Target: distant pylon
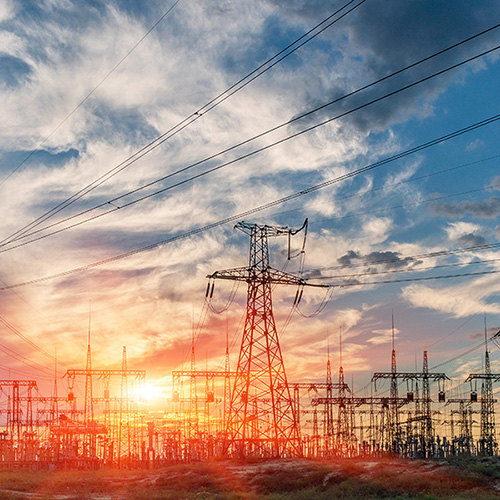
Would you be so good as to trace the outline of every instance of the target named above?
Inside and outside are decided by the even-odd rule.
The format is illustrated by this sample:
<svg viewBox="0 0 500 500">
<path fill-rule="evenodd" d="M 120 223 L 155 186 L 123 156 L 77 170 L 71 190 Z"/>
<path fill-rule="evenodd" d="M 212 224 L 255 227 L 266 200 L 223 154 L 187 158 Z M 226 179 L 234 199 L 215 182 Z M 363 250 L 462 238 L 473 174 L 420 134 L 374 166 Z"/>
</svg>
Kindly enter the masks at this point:
<svg viewBox="0 0 500 500">
<path fill-rule="evenodd" d="M 481 426 L 480 430 L 481 434 L 480 448 L 480 452 L 490 456 L 494 454 L 494 449 L 496 445 L 495 426 L 495 408 L 493 392 L 493 384 L 491 376 L 491 368 L 488 349 L 486 321 L 486 317 L 484 320 L 485 324 L 484 334 L 485 340 L 485 373 L 487 376 L 484 380 L 482 385 L 481 404 Z"/>
<path fill-rule="evenodd" d="M 126 346 L 123 346 L 122 362 L 121 389 L 119 412 L 118 450 L 118 466 L 121 467 L 123 458 L 125 455 L 129 461 L 130 459 L 131 446 L 130 439 L 130 413 L 128 391 L 127 368 L 127 361 Z"/>
<path fill-rule="evenodd" d="M 302 286 L 308 284 L 302 279 L 270 267 L 269 262 L 268 237 L 292 236 L 305 227 L 295 230 L 284 227 L 250 224 L 241 221 L 235 226 L 250 237 L 250 258 L 248 267 L 219 271 L 208 277 L 212 279 L 224 279 L 244 281 L 248 283 L 246 317 L 234 384 L 232 391 L 226 430 L 228 438 L 225 447 L 226 454 L 244 456 L 252 455 L 282 457 L 302 455 L 299 431 L 293 401 L 287 379 L 272 308 L 272 285 L 283 284 Z"/>
<path fill-rule="evenodd" d="M 339 400 L 337 420 L 336 445 L 336 452 L 341 456 L 346 456 L 348 448 L 350 434 L 349 429 L 349 422 L 348 413 L 346 405 L 347 401 L 342 358 L 342 335 L 341 328 L 339 328 L 339 354 L 338 395 Z"/>
<path fill-rule="evenodd" d="M 392 310 L 391 314 L 392 324 L 391 330 L 392 334 L 391 370 L 392 373 L 390 390 L 391 404 L 390 412 L 389 433 L 388 441 L 391 449 L 396 450 L 396 443 L 400 435 L 398 404 L 394 402 L 398 400 L 398 381 L 396 376 L 397 370 L 395 344 L 394 314 Z"/>
<path fill-rule="evenodd" d="M 85 397 L 84 418 L 85 424 L 86 424 L 94 419 L 93 410 L 92 372 L 91 351 L 91 342 L 90 338 L 91 326 L 91 316 L 90 305 L 89 308 L 89 318 L 88 337 L 87 354 L 86 365 L 85 388 Z"/>
<path fill-rule="evenodd" d="M 325 433 L 327 438 L 327 442 L 330 449 L 331 440 L 334 435 L 334 425 L 333 408 L 333 404 L 329 403 L 325 406 L 325 414 L 326 426 Z M 330 353 L 329 342 L 328 340 L 327 355 L 326 380 L 326 395 L 329 399 L 333 398 L 333 393 L 332 372 L 331 368 Z"/>
<path fill-rule="evenodd" d="M 500 373 L 492 373 L 488 349 L 488 341 L 486 323 L 485 319 L 485 368 L 484 373 L 478 374 L 471 374 L 467 377 L 466 382 L 471 382 L 471 386 L 473 380 L 482 380 L 481 391 L 481 409 L 480 438 L 478 442 L 479 452 L 481 454 L 490 456 L 496 454 L 498 445 L 496 441 L 495 424 L 495 401 L 493 393 L 493 382 L 500 382 Z M 499 332 L 493 338 L 497 338 Z"/>
</svg>

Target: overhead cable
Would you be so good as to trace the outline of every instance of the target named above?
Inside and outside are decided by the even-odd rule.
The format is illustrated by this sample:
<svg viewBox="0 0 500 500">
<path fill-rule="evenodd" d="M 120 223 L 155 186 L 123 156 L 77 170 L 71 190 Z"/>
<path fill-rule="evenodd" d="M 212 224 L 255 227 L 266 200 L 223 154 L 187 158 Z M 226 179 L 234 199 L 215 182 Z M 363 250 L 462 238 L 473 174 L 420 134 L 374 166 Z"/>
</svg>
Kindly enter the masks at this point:
<svg viewBox="0 0 500 500">
<path fill-rule="evenodd" d="M 109 205 L 114 208 L 58 230 L 51 232 L 22 244 L 16 245 L 9 248 L 10 250 L 78 226 L 84 223 L 92 221 L 121 209 L 128 207 L 190 182 L 267 150 L 275 146 L 302 135 L 366 107 L 434 78 L 499 49 L 500 45 L 494 47 L 421 79 L 354 108 L 290 135 L 286 137 L 231 160 L 218 165 L 193 176 L 118 206 L 114 204 L 125 197 L 138 192 L 157 183 L 167 179 L 180 172 L 207 161 L 207 158 L 178 171 L 151 182 L 77 214 L 43 228 L 10 240 L 13 241 L 36 234 L 53 227 L 61 223 L 66 222 L 97 209 Z M 336 182 L 350 178 L 352 173 L 337 178 Z M 376 167 L 368 166 L 365 171 Z M 208 157 L 211 159 L 219 154 Z M 4 241 L 3 245 L 10 243 Z M 355 174 L 360 172 L 356 169 Z"/>
<path fill-rule="evenodd" d="M 81 272 L 117 261 L 179 241 L 249 216 L 259 212 L 324 188 L 348 178 L 354 177 L 368 171 L 444 142 L 500 120 L 500 114 L 497 114 L 468 126 L 462 128 L 433 140 L 427 142 L 348 173 L 265 204 L 194 229 L 140 248 L 89 264 L 51 275 L 1 287 L 0 291 L 7 290 L 46 281 Z M 500 244 L 486 244 L 468 248 L 485 249 L 498 247 Z M 434 252 L 435 255 L 442 255 L 451 251 L 444 250 L 439 252 Z M 468 249 L 456 249 L 455 253 L 468 251 Z"/>
<path fill-rule="evenodd" d="M 40 151 L 40 149 L 57 130 L 89 99 L 94 93 L 116 70 L 144 40 L 163 20 L 180 1 L 181 0 L 176 0 L 169 8 L 149 29 L 134 45 L 92 89 L 77 105 L 39 144 L 35 148 L 0 182 L 0 186 L 6 181 L 28 161 L 36 152 Z"/>
<path fill-rule="evenodd" d="M 16 236 L 20 235 L 32 228 L 37 226 L 61 211 L 134 163 L 210 111 L 273 67 L 331 26 L 343 18 L 367 0 L 362 0 L 338 17 L 334 18 L 356 0 L 350 0 L 343 6 L 293 42 L 221 93 L 177 124 L 120 163 L 67 199 L 5 239 L 1 243 L 7 242 Z"/>
</svg>

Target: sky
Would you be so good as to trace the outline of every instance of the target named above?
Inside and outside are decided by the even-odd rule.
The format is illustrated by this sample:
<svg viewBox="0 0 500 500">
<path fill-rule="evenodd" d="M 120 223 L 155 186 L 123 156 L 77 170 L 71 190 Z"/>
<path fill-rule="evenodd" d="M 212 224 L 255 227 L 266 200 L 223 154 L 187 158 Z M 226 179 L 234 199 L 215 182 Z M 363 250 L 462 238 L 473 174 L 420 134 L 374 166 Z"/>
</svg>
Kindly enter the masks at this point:
<svg viewBox="0 0 500 500">
<path fill-rule="evenodd" d="M 197 369 L 223 367 L 227 337 L 232 368 L 236 364 L 245 310 L 246 284 L 217 281 L 210 305 L 204 300 L 208 274 L 248 264 L 249 236 L 233 228 L 237 221 L 299 228 L 309 219 L 302 274 L 311 284 L 336 284 L 332 291 L 306 286 L 299 309 L 289 318 L 296 290 L 292 285 L 273 288 L 273 307 L 289 381 L 323 381 L 329 354 L 335 374 L 338 369 L 340 332 L 342 336 L 342 361 L 347 380 L 361 395 L 367 393 L 372 372 L 391 370 L 392 316 L 399 371 L 421 370 L 423 350 L 427 350 L 431 369 L 448 373 L 450 394 L 462 394 L 466 375 L 483 371 L 485 321 L 489 337 L 500 330 L 500 211 L 499 82 L 500 6 L 496 1 L 367 0 L 354 2 L 315 0 L 218 0 L 140 1 L 0 0 L 0 197 L 1 223 L 0 378 L 36 378 L 47 393 L 56 360 L 59 377 L 69 368 L 85 368 L 89 329 L 93 368 L 120 368 L 125 345 L 129 368 L 147 370 L 148 380 L 168 393 L 172 370 L 189 369 L 191 338 L 195 336 Z M 287 261 L 287 238 L 269 240 L 271 266 L 299 274 L 304 230 L 291 239 L 291 260 Z M 492 368 L 500 370 L 498 348 L 490 341 Z"/>
</svg>

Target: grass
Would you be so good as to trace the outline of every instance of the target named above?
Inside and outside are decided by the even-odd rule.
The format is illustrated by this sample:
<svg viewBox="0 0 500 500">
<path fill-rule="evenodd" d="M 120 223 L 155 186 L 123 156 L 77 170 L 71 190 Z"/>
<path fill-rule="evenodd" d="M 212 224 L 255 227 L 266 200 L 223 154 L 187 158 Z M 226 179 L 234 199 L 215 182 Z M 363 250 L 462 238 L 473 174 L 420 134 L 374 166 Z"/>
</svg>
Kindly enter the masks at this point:
<svg viewBox="0 0 500 500">
<path fill-rule="evenodd" d="M 222 461 L 174 465 L 157 470 L 105 470 L 94 472 L 77 471 L 65 472 L 18 471 L 12 472 L 0 472 L 0 500 L 27 500 L 33 492 L 38 500 L 262 500 L 377 500 L 381 499 L 404 500 L 500 500 L 500 492 L 494 489 L 495 484 L 500 484 L 500 461 L 496 459 L 438 462 L 414 460 L 376 459 L 361 460 L 340 460 L 328 461 L 312 460 L 250 461 L 246 462 Z"/>
</svg>

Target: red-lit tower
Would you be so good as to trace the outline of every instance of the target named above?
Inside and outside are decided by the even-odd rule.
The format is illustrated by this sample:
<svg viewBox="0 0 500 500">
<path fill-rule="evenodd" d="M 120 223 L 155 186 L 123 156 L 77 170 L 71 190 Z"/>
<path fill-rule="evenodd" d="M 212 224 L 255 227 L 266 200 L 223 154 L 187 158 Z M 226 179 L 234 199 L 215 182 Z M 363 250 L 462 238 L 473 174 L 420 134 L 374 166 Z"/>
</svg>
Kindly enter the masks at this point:
<svg viewBox="0 0 500 500">
<path fill-rule="evenodd" d="M 250 237 L 250 251 L 249 266 L 216 272 L 208 278 L 235 280 L 248 282 L 246 317 L 242 340 L 226 425 L 228 437 L 225 448 L 226 454 L 241 456 L 255 455 L 281 457 L 302 455 L 299 432 L 293 401 L 287 379 L 272 308 L 272 286 L 279 284 L 302 286 L 307 284 L 302 278 L 271 268 L 269 261 L 268 238 L 282 236 L 290 237 L 302 229 L 293 230 L 287 227 L 278 227 L 240 222 L 235 226 Z"/>
</svg>

